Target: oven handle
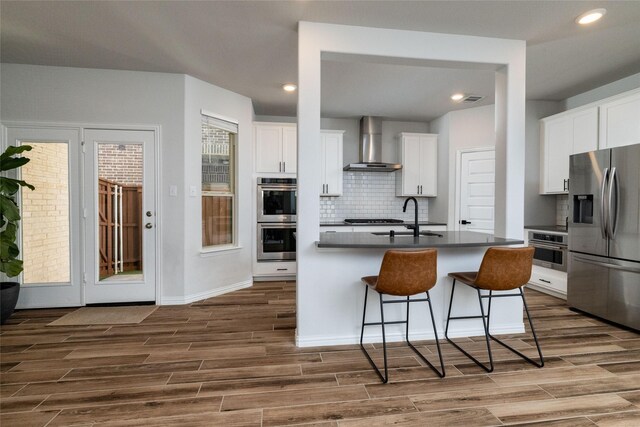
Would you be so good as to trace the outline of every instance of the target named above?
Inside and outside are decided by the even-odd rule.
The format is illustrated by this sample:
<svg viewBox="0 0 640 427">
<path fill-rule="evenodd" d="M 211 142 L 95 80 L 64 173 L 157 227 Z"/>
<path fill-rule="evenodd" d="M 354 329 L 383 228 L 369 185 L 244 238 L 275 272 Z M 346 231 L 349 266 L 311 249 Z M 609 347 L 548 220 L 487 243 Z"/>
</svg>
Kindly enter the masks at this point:
<svg viewBox="0 0 640 427">
<path fill-rule="evenodd" d="M 295 191 L 296 189 L 296 185 L 258 185 L 258 189 L 262 191 L 267 190 L 276 190 Z"/>
<path fill-rule="evenodd" d="M 540 244 L 536 242 L 531 242 L 530 240 L 529 245 L 529 246 L 535 248 L 541 248 L 546 249 L 557 250 L 565 252 L 568 250 L 566 246 L 559 246 L 543 244 Z"/>
</svg>

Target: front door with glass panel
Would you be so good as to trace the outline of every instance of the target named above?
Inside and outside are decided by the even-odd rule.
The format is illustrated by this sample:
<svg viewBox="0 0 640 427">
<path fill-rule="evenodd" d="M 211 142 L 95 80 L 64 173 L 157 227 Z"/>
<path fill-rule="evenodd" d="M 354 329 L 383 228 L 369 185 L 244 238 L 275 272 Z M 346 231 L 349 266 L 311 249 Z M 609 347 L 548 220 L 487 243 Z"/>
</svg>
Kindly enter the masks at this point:
<svg viewBox="0 0 640 427">
<path fill-rule="evenodd" d="M 153 131 L 136 131 L 89 129 L 84 133 L 85 147 L 84 194 L 86 222 L 86 275 L 85 304 L 102 303 L 156 301 L 156 247 L 155 166 L 155 136 Z"/>
<path fill-rule="evenodd" d="M 79 130 L 67 129 L 8 127 L 6 132 L 8 145 L 30 145 L 33 149 L 22 154 L 31 160 L 20 169 L 20 178 L 34 186 L 35 190 L 23 188 L 20 194 L 20 203 L 22 221 L 18 230 L 24 270 L 21 279 L 21 286 L 18 308 L 62 307 L 82 305 L 81 283 L 80 226 L 80 185 L 79 181 L 80 147 Z"/>
</svg>

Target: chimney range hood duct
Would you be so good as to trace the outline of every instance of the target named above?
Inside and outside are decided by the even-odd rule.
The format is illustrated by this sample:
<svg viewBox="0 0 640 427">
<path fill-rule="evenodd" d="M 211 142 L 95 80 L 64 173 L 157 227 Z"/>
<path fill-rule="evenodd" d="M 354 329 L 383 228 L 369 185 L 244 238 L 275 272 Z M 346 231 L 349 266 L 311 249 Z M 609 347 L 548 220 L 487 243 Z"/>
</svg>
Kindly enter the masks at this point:
<svg viewBox="0 0 640 427">
<path fill-rule="evenodd" d="M 381 162 L 382 148 L 382 119 L 378 117 L 366 116 L 361 118 L 360 123 L 359 154 L 359 162 L 346 165 L 342 170 L 349 171 L 374 172 L 394 172 L 402 168 L 402 165 L 386 163 Z"/>
</svg>

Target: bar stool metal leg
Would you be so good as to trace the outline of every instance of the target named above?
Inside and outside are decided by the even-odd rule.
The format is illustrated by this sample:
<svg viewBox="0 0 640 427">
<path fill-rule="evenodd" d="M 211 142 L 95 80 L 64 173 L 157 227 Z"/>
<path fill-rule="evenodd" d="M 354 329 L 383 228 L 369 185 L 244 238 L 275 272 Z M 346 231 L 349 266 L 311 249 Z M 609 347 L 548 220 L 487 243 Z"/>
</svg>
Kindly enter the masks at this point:
<svg viewBox="0 0 640 427">
<path fill-rule="evenodd" d="M 379 294 L 381 314 L 381 322 L 375 322 L 367 323 L 365 322 L 366 314 L 368 290 L 368 286 L 365 287 L 365 295 L 363 313 L 363 319 L 360 340 L 360 347 L 372 367 L 380 378 L 383 383 L 388 383 L 388 368 L 387 363 L 386 340 L 382 295 Z M 377 325 L 379 324 L 382 328 L 383 345 L 384 367 L 384 376 L 381 372 L 363 345 L 364 326 Z"/>
<path fill-rule="evenodd" d="M 410 342 L 408 333 L 409 327 L 409 308 L 410 302 L 425 301 L 423 300 L 415 300 L 411 301 L 407 296 L 407 313 L 406 336 L 406 340 L 409 347 L 441 378 L 444 378 L 446 374 L 441 350 L 438 338 L 435 320 L 431 303 L 430 296 L 429 292 L 427 290 L 426 294 L 427 296 L 426 301 L 428 302 L 430 314 L 431 319 L 440 363 L 441 369 L 439 370 L 428 360 L 424 356 L 414 345 Z"/>
<path fill-rule="evenodd" d="M 537 351 L 539 355 L 540 362 L 535 361 L 520 352 L 492 335 L 489 335 L 490 338 L 524 359 L 528 362 L 540 368 L 544 366 L 544 360 L 538 340 L 535 331 L 525 298 L 523 293 L 522 288 L 519 288 L 519 295 L 522 299 L 528 321 L 530 325 L 532 334 L 536 345 Z M 491 298 L 491 294 L 490 292 L 489 303 L 489 309 L 490 311 Z M 510 295 L 513 296 L 519 296 L 517 295 Z"/>
</svg>

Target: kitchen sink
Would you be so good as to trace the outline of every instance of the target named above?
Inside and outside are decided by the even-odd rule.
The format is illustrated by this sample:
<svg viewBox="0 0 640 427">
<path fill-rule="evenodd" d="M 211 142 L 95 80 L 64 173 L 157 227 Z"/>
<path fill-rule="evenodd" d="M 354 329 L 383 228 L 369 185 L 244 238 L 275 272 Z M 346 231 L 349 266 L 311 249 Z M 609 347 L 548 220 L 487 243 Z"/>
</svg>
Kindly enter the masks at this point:
<svg viewBox="0 0 640 427">
<path fill-rule="evenodd" d="M 422 236 L 428 236 L 443 237 L 443 235 L 441 234 L 428 231 L 421 231 L 419 234 Z M 396 232 L 395 231 L 394 236 L 398 237 L 401 236 L 413 236 L 413 231 L 402 231 L 400 232 Z M 379 236 L 390 236 L 392 232 L 388 231 L 384 231 L 386 232 L 372 232 L 371 234 Z"/>
</svg>

